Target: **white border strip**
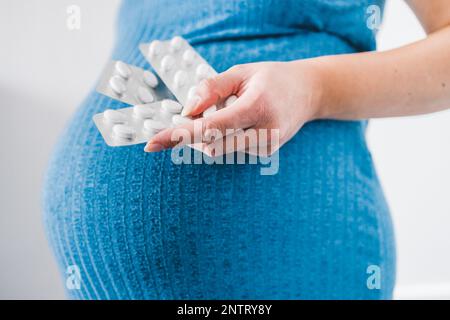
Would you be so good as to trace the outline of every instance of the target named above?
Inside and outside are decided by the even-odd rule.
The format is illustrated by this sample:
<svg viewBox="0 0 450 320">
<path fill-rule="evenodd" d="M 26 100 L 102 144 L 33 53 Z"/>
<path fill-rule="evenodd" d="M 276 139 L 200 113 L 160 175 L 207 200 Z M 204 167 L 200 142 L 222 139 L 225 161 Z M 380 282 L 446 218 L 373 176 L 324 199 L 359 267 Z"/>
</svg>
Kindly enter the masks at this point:
<svg viewBox="0 0 450 320">
<path fill-rule="evenodd" d="M 400 286 L 395 289 L 394 295 L 394 299 L 399 300 L 450 300 L 450 283 L 443 283 L 439 284 L 428 284 L 406 285 Z"/>
</svg>

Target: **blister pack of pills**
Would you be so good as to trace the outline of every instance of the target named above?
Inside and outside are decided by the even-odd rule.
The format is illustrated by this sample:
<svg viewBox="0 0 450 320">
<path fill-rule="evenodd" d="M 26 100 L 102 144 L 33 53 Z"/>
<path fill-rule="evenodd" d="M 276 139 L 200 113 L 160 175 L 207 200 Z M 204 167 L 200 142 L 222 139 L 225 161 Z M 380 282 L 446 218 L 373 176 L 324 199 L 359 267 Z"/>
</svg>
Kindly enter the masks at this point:
<svg viewBox="0 0 450 320">
<path fill-rule="evenodd" d="M 94 122 L 108 145 L 113 147 L 134 145 L 146 142 L 157 133 L 167 128 L 181 125 L 193 121 L 193 118 L 180 115 L 184 105 L 196 95 L 196 88 L 200 81 L 217 75 L 217 73 L 185 39 L 178 36 L 169 41 L 162 41 L 156 40 L 149 44 L 142 44 L 140 48 L 142 52 L 165 85 L 159 83 L 158 77 L 151 72 L 119 61 L 110 61 L 100 79 L 97 91 L 116 100 L 132 105 L 132 107 L 116 110 L 108 110 L 93 117 Z M 220 108 L 230 106 L 238 97 L 231 96 L 217 107 L 212 106 L 202 114 L 205 118 Z M 193 148 L 202 150 L 202 144 L 193 144 Z M 174 95 L 179 103 L 173 100 Z"/>
<path fill-rule="evenodd" d="M 120 101 L 131 105 L 146 104 L 172 97 L 172 96 L 164 85 L 159 85 L 159 81 L 156 75 L 151 72 L 125 63 L 120 61 L 111 61 L 107 66 L 101 77 L 97 90 L 100 93 Z"/>
<path fill-rule="evenodd" d="M 180 114 L 182 107 L 179 103 L 173 100 L 165 100 L 148 104 L 141 104 L 126 108 L 115 110 L 107 110 L 102 113 L 94 115 L 93 120 L 101 134 L 107 145 L 114 147 L 123 146 L 127 146 L 146 142 L 156 134 L 161 131 L 169 127 L 179 125 L 182 118 Z"/>
<path fill-rule="evenodd" d="M 141 44 L 140 49 L 143 54 L 157 73 L 161 79 L 184 107 L 188 101 L 196 95 L 197 85 L 201 80 L 216 76 L 217 72 L 206 61 L 186 40 L 179 36 L 177 36 L 168 41 L 164 41 L 156 40 L 148 44 Z M 207 116 L 218 109 L 215 105 L 204 112 L 203 116 Z M 230 105 L 237 97 L 232 96 L 224 103 L 224 107 Z"/>
</svg>

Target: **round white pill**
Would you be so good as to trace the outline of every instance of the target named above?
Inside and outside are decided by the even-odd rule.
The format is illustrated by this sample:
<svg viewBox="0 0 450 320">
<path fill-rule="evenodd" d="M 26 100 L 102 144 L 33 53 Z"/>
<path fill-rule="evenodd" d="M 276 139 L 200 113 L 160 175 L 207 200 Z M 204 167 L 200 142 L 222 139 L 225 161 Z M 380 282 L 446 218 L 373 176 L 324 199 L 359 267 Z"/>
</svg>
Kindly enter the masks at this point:
<svg viewBox="0 0 450 320">
<path fill-rule="evenodd" d="M 109 84 L 111 88 L 116 94 L 121 95 L 126 91 L 126 85 L 124 81 L 120 76 L 116 75 L 110 79 Z"/>
<path fill-rule="evenodd" d="M 136 135 L 136 131 L 131 127 L 126 125 L 120 124 L 113 126 L 113 134 L 114 138 L 126 140 L 132 140 L 134 139 Z"/>
<path fill-rule="evenodd" d="M 215 105 L 213 105 L 203 112 L 203 117 L 208 117 L 217 111 L 217 106 Z"/>
<path fill-rule="evenodd" d="M 145 84 L 152 88 L 156 88 L 158 85 L 158 80 L 157 78 L 152 72 L 148 71 L 144 71 L 143 76 L 143 80 Z"/>
<path fill-rule="evenodd" d="M 197 67 L 196 71 L 197 79 L 200 81 L 209 77 L 211 73 L 211 70 L 209 66 L 205 64 L 201 64 Z"/>
<path fill-rule="evenodd" d="M 190 100 L 194 98 L 194 97 L 197 93 L 197 86 L 193 86 L 189 89 L 188 94 L 188 100 Z"/>
<path fill-rule="evenodd" d="M 144 121 L 144 125 L 143 126 L 145 131 L 149 132 L 150 133 L 156 133 L 161 131 L 165 129 L 167 126 L 163 123 L 162 122 L 151 119 L 148 119 Z"/>
<path fill-rule="evenodd" d="M 173 100 L 171 100 L 165 99 L 167 100 L 163 100 L 161 106 L 163 110 L 170 113 L 175 114 L 181 113 L 181 112 L 183 108 L 181 104 Z"/>
<path fill-rule="evenodd" d="M 180 88 L 183 87 L 186 83 L 188 79 L 187 73 L 184 71 L 180 70 L 176 72 L 174 78 L 174 84 L 176 88 Z"/>
<path fill-rule="evenodd" d="M 121 61 L 117 61 L 115 65 L 115 69 L 119 76 L 125 79 L 127 79 L 130 77 L 131 73 L 132 72 L 130 67 Z"/>
<path fill-rule="evenodd" d="M 167 72 L 171 70 L 174 66 L 175 65 L 175 61 L 173 57 L 171 55 L 168 55 L 164 56 L 161 62 L 161 67 L 163 72 Z"/>
<path fill-rule="evenodd" d="M 162 45 L 161 41 L 157 40 L 153 41 L 152 41 L 149 47 L 148 51 L 148 55 L 151 57 L 155 57 L 161 54 L 162 50 Z"/>
<path fill-rule="evenodd" d="M 225 102 L 225 107 L 229 107 L 230 106 L 238 99 L 237 96 L 233 95 L 229 97 L 228 97 L 226 101 Z"/>
<path fill-rule="evenodd" d="M 108 109 L 103 114 L 104 121 L 110 124 L 122 124 L 126 123 L 126 115 L 118 111 L 114 110 Z"/>
<path fill-rule="evenodd" d="M 170 42 L 171 48 L 173 52 L 177 52 L 178 51 L 182 48 L 184 40 L 179 36 L 175 36 L 177 37 L 172 38 Z"/>
<path fill-rule="evenodd" d="M 138 97 L 141 102 L 145 104 L 150 103 L 154 101 L 154 97 L 152 93 L 147 88 L 143 87 L 139 87 L 138 90 Z"/>
<path fill-rule="evenodd" d="M 195 59 L 195 54 L 193 50 L 191 49 L 187 49 L 183 54 L 183 60 L 187 66 L 191 66 Z"/>
<path fill-rule="evenodd" d="M 147 119 L 151 118 L 155 115 L 156 111 L 152 106 L 143 104 L 145 105 L 137 105 L 133 107 L 133 114 L 136 118 L 143 119 Z"/>
<path fill-rule="evenodd" d="M 193 121 L 191 118 L 181 116 L 177 114 L 172 117 L 172 123 L 176 126 L 177 126 L 189 123 Z"/>
</svg>

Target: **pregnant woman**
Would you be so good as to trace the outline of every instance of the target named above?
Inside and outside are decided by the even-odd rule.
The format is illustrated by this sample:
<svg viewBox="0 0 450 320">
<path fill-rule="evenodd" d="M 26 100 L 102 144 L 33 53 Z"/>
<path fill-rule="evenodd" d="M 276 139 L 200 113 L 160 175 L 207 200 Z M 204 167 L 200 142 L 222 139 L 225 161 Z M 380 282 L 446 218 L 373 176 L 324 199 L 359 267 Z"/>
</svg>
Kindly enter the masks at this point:
<svg viewBox="0 0 450 320">
<path fill-rule="evenodd" d="M 233 105 L 217 112 L 202 123 L 205 129 L 247 128 L 276 128 L 280 129 L 279 172 L 271 176 L 260 175 L 260 164 L 230 165 L 176 164 L 171 161 L 172 129 L 162 132 L 149 142 L 144 153 L 142 145 L 118 148 L 107 148 L 91 119 L 93 115 L 109 108 L 125 107 L 93 91 L 79 108 L 59 142 L 49 169 L 45 187 L 45 225 L 64 280 L 80 275 L 80 286 L 67 286 L 69 297 L 77 299 L 388 299 L 392 297 L 395 278 L 395 245 L 390 215 L 365 140 L 366 118 L 411 115 L 442 110 L 450 106 L 450 12 L 448 0 L 408 0 L 429 34 L 426 40 L 396 50 L 380 53 L 358 53 L 375 49 L 374 34 L 368 19 L 383 7 L 383 0 L 292 0 L 284 1 L 254 0 L 130 1 L 122 3 L 114 58 L 149 69 L 138 49 L 139 43 L 181 35 L 191 43 L 221 75 L 200 84 L 195 98 L 185 107 L 185 113 L 194 115 L 223 98 L 235 93 L 239 98 Z"/>
</svg>

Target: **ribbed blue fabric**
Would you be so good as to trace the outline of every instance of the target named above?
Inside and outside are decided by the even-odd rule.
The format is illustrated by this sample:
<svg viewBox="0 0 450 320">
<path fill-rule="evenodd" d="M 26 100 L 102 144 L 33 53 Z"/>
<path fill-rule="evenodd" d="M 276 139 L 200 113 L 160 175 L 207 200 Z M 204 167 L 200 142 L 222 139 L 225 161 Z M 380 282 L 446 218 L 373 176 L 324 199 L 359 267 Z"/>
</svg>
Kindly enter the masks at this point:
<svg viewBox="0 0 450 320">
<path fill-rule="evenodd" d="M 75 114 L 59 141 L 50 164 L 44 189 L 44 219 L 49 239 L 65 281 L 67 266 L 78 265 L 81 273 L 81 290 L 68 290 L 69 297 L 78 299 L 391 299 L 395 275 L 395 249 L 390 215 L 365 140 L 365 122 L 318 121 L 307 124 L 280 152 L 279 174 L 272 176 L 260 176 L 261 165 L 177 165 L 171 162 L 169 151 L 145 155 L 143 145 L 113 149 L 106 146 L 91 119 L 94 114 L 109 108 L 120 108 L 125 106 L 92 91 Z M 138 50 L 139 43 L 182 35 L 220 72 L 238 63 L 271 60 L 289 60 L 375 49 L 374 35 L 366 26 L 366 8 L 373 3 L 383 7 L 382 0 L 289 0 L 285 1 L 239 0 L 154 1 L 125 1 L 120 10 L 117 44 L 112 57 L 138 66 L 150 68 Z M 367 268 L 370 264 L 381 267 L 381 289 L 371 290 L 367 286 Z"/>
</svg>

